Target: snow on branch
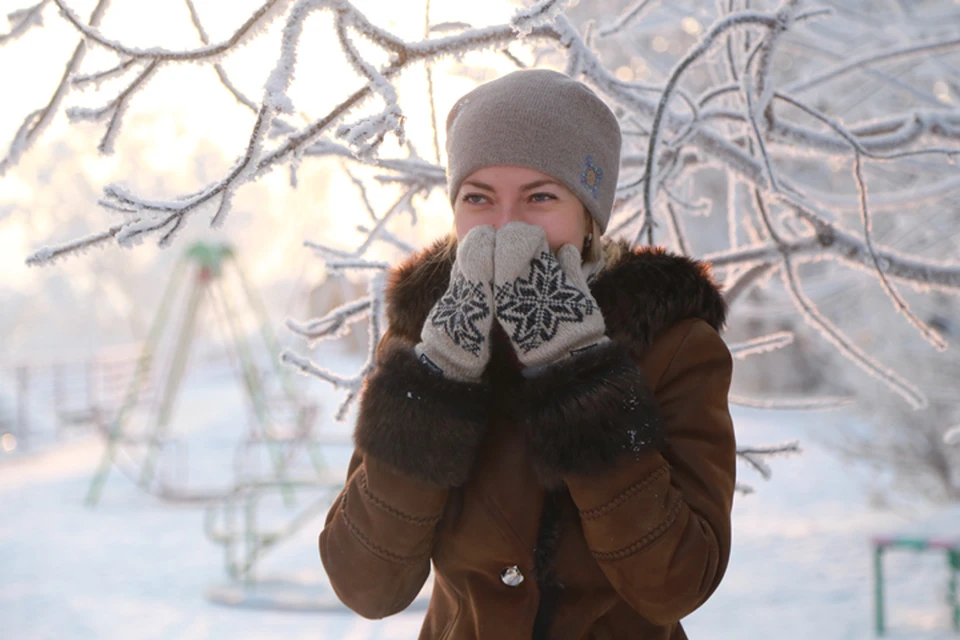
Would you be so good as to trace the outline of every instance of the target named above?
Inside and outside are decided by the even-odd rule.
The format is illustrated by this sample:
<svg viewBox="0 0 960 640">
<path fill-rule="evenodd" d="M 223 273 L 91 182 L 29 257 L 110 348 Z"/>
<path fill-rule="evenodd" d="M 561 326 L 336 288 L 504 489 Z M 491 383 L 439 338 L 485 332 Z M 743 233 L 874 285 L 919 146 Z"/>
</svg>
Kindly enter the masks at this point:
<svg viewBox="0 0 960 640">
<path fill-rule="evenodd" d="M 883 365 L 857 345 L 822 314 L 804 293 L 801 286 L 799 273 L 789 256 L 784 256 L 785 268 L 781 269 L 781 275 L 790 294 L 807 323 L 816 328 L 841 352 L 864 371 L 882 382 L 902 397 L 912 406 L 917 409 L 925 407 L 928 402 L 927 396 L 915 385 L 888 367 Z"/>
<path fill-rule="evenodd" d="M 31 266 L 36 266 L 51 263 L 68 255 L 85 252 L 90 249 L 113 239 L 125 227 L 122 225 L 116 225 L 102 232 L 92 234 L 82 238 L 60 245 L 52 245 L 39 250 L 31 256 L 27 258 L 26 263 Z"/>
<path fill-rule="evenodd" d="M 214 64 L 214 68 L 222 84 L 236 99 L 241 104 L 255 113 L 259 110 L 256 104 L 236 88 L 229 78 L 221 63 L 218 62 Z M 185 0 L 192 22 L 202 43 L 206 46 L 210 45 L 209 37 L 192 0 Z"/>
<path fill-rule="evenodd" d="M 42 1 L 31 7 L 18 10 L 8 14 L 7 18 L 11 26 L 9 31 L 4 34 L 0 34 L 0 47 L 19 38 L 33 27 L 39 27 L 43 25 L 42 11 L 50 0 L 40 0 Z"/>
<path fill-rule="evenodd" d="M 288 321 L 288 326 L 296 327 L 299 333 L 313 340 L 323 339 L 342 331 L 346 324 L 359 319 L 364 315 L 369 321 L 369 338 L 366 361 L 357 373 L 349 377 L 342 376 L 325 369 L 314 363 L 307 358 L 288 350 L 281 353 L 280 358 L 282 362 L 292 365 L 302 373 L 324 380 L 338 389 L 347 390 L 346 394 L 335 414 L 335 419 L 340 421 L 344 419 L 350 407 L 357 399 L 365 378 L 373 368 L 376 356 L 376 351 L 382 332 L 382 322 L 384 307 L 385 272 L 381 271 L 370 280 L 367 299 L 354 303 L 349 303 L 340 307 L 321 319 L 304 324 Z"/>
<path fill-rule="evenodd" d="M 322 317 L 303 323 L 288 318 L 286 326 L 296 333 L 312 341 L 340 338 L 345 334 L 350 324 L 366 318 L 372 306 L 372 300 L 368 297 L 348 302 L 332 310 Z"/>
<path fill-rule="evenodd" d="M 50 123 L 59 110 L 63 100 L 70 88 L 70 79 L 80 67 L 86 52 L 86 42 L 82 39 L 76 47 L 70 59 L 66 65 L 65 71 L 59 83 L 47 105 L 30 113 L 23 122 L 16 134 L 5 157 L 0 162 L 0 178 L 2 178 L 11 167 L 17 164 L 20 158 L 35 142 Z M 90 23 L 94 27 L 100 23 L 109 4 L 109 0 L 98 0 L 97 4 L 91 14 Z"/>
<path fill-rule="evenodd" d="M 435 63 L 486 50 L 510 56 L 521 67 L 521 47 L 536 48 L 534 60 L 553 58 L 600 93 L 617 111 L 626 138 L 612 234 L 651 244 L 659 232 L 681 253 L 698 256 L 700 223 L 716 206 L 695 188 L 704 169 L 724 174 L 727 228 L 703 258 L 723 275 L 724 297 L 732 305 L 756 288 L 782 282 L 794 313 L 845 357 L 919 407 L 926 401 L 922 391 L 844 333 L 806 292 L 800 266 L 815 262 L 854 267 L 856 277 L 876 282 L 909 325 L 938 349 L 947 346 L 934 324 L 922 321 L 894 285 L 906 284 L 916 291 L 960 294 L 960 263 L 898 250 L 873 233 L 874 219 L 893 206 L 956 206 L 955 163 L 960 152 L 960 110 L 944 101 L 876 110 L 849 119 L 822 106 L 816 88 L 854 73 L 875 82 L 882 63 L 939 56 L 960 50 L 956 37 L 917 43 L 904 36 L 886 50 L 855 56 L 832 55 L 837 65 L 792 83 L 781 82 L 776 61 L 795 41 L 820 38 L 803 26 L 813 19 L 836 18 L 830 10 L 791 0 L 746 3 L 718 2 L 710 23 L 684 54 L 675 54 L 665 76 L 626 81 L 618 77 L 593 47 L 596 33 L 629 54 L 644 41 L 633 30 L 670 29 L 658 12 L 675 21 L 677 12 L 662 0 L 633 0 L 613 22 L 596 31 L 577 28 L 563 10 L 572 3 L 562 0 L 530 1 L 505 23 L 475 28 L 463 21 L 424 26 L 422 40 L 407 41 L 375 23 L 348 0 L 274 0 L 265 2 L 227 39 L 213 44 L 193 0 L 183 0 L 202 47 L 180 50 L 149 48 L 109 38 L 99 28 L 108 2 L 100 0 L 87 24 L 69 7 L 69 0 L 52 0 L 81 39 L 49 104 L 27 114 L 0 166 L 0 177 L 33 143 L 62 107 L 70 87 L 100 87 L 113 78 L 126 86 L 94 108 L 65 110 L 72 120 L 105 121 L 101 152 L 110 152 L 131 100 L 153 75 L 186 62 L 213 66 L 222 87 L 256 117 L 243 150 L 228 171 L 192 193 L 148 199 L 121 185 L 106 185 L 100 205 L 122 218 L 105 231 L 36 251 L 27 261 L 37 265 L 113 241 L 125 247 L 151 236 L 168 245 L 192 215 L 205 211 L 214 227 L 226 223 L 236 190 L 276 169 L 289 170 L 294 187 L 299 164 L 323 158 L 337 160 L 362 196 L 353 221 L 360 237 L 352 247 L 333 246 L 323 240 L 304 243 L 325 262 L 331 278 L 355 273 L 370 280 L 368 295 L 308 321 L 287 321 L 290 330 L 312 341 L 341 337 L 352 322 L 369 321 L 372 340 L 366 363 L 356 375 L 340 377 L 291 352 L 284 360 L 347 391 L 340 417 L 356 398 L 379 337 L 387 265 L 370 251 L 379 245 L 408 254 L 417 248 L 393 226 L 401 216 L 415 224 L 420 203 L 445 186 L 445 167 L 418 157 L 406 134 L 408 114 L 401 111 L 396 80 L 413 66 L 423 64 L 431 74 Z M 306 20 L 321 11 L 332 15 L 333 32 L 349 66 L 363 82 L 353 92 L 336 95 L 328 112 L 306 114 L 289 90 L 295 76 L 318 70 L 318 61 L 298 58 Z M 278 19 L 285 20 L 274 64 L 260 96 L 244 96 L 225 72 L 220 61 Z M 851 163 L 847 185 L 857 196 L 831 194 L 804 180 L 796 166 L 822 163 Z M 937 163 L 939 173 L 904 188 L 880 189 L 865 166 L 918 167 L 920 162 Z M 762 354 L 792 344 L 793 332 L 775 332 L 730 346 L 737 359 Z M 737 396 L 734 402 L 770 408 L 817 409 L 844 405 L 846 398 L 761 400 Z M 38 23 L 47 0 L 17 13 L 0 45 Z M 102 47 L 118 56 L 110 68 L 80 73 L 86 46 Z M 370 189 L 390 189 L 396 200 L 383 212 L 374 211 Z M 394 135 L 407 152 L 382 158 L 385 137 Z M 431 110 L 430 132 L 436 156 L 440 148 L 436 119 Z M 747 452 L 758 468 L 769 452 Z M 349 170 L 353 165 L 366 168 L 364 180 Z M 434 82 L 429 81 L 427 103 L 432 105 Z M 708 83 L 693 81 L 706 68 Z M 897 88 L 886 73 L 879 83 Z"/>
<path fill-rule="evenodd" d="M 893 50 L 864 55 L 844 63 L 806 80 L 793 83 L 784 88 L 787 93 L 798 93 L 802 92 L 856 70 L 860 70 L 868 66 L 884 62 L 922 55 L 951 52 L 960 49 L 960 37 L 933 42 L 917 44 Z"/>
<path fill-rule="evenodd" d="M 650 230 L 653 217 L 653 192 L 656 181 L 655 171 L 658 146 L 664 126 L 664 118 L 671 97 L 686 70 L 706 53 L 720 36 L 733 29 L 754 26 L 760 26 L 770 30 L 782 27 L 783 20 L 781 11 L 773 14 L 754 11 L 743 11 L 726 16 L 715 22 L 700 40 L 678 63 L 671 72 L 654 114 L 647 154 L 648 175 L 643 194 L 643 228 Z M 813 18 L 830 13 L 827 9 L 810 11 L 798 16 L 796 20 Z"/>
<path fill-rule="evenodd" d="M 943 438 L 944 443 L 948 445 L 955 445 L 960 444 L 960 425 L 957 425 L 950 428 L 944 433 Z"/>
<path fill-rule="evenodd" d="M 531 7 L 519 9 L 511 19 L 511 24 L 520 36 L 528 36 L 534 28 L 547 24 L 554 20 L 571 0 L 541 0 Z"/>
<path fill-rule="evenodd" d="M 260 34 L 274 20 L 282 15 L 292 0 L 268 0 L 224 42 L 209 44 L 195 50 L 169 50 L 158 47 L 148 48 L 132 47 L 105 37 L 94 24 L 88 25 L 66 4 L 65 0 L 53 0 L 60 10 L 62 16 L 69 22 L 90 42 L 110 50 L 123 57 L 138 58 L 148 58 L 152 60 L 187 61 L 196 61 L 219 57 Z"/>
<path fill-rule="evenodd" d="M 783 444 L 771 446 L 759 447 L 748 447 L 738 448 L 737 455 L 752 467 L 766 480 L 772 479 L 772 470 L 765 459 L 771 457 L 798 454 L 802 452 L 799 442 L 795 441 L 791 441 Z"/>
<path fill-rule="evenodd" d="M 792 332 L 784 331 L 783 331 L 755 338 L 745 342 L 732 344 L 728 345 L 731 355 L 737 359 L 741 359 L 783 348 L 793 343 L 795 337 Z"/>
<path fill-rule="evenodd" d="M 374 227 L 370 229 L 362 243 L 354 251 L 345 251 L 325 244 L 308 241 L 304 244 L 315 251 L 319 257 L 326 259 L 328 263 L 332 260 L 354 260 L 362 257 L 367 251 L 383 234 L 392 218 L 404 213 L 411 213 L 413 209 L 412 199 L 421 188 L 415 186 L 406 190 L 384 215 L 379 218 Z"/>
<path fill-rule="evenodd" d="M 855 398 L 848 396 L 826 397 L 808 397 L 787 399 L 779 398 L 769 398 L 759 399 L 749 398 L 736 394 L 730 394 L 729 399 L 730 403 L 735 405 L 767 410 L 800 411 L 831 411 L 848 407 L 854 404 Z"/>
<path fill-rule="evenodd" d="M 114 143 L 121 127 L 123 117 L 134 94 L 146 85 L 150 77 L 156 73 L 162 63 L 154 60 L 113 100 L 104 107 L 97 109 L 85 109 L 76 107 L 68 109 L 66 113 L 71 122 L 86 121 L 98 122 L 109 118 L 106 130 L 98 148 L 102 155 L 112 155 L 114 148 Z"/>
<path fill-rule="evenodd" d="M 76 75 L 71 78 L 72 84 L 77 87 L 84 87 L 88 85 L 92 85 L 97 88 L 107 81 L 123 75 L 132 67 L 142 64 L 144 60 L 133 58 L 129 58 L 110 68 L 96 73 L 80 75 Z"/>
<path fill-rule="evenodd" d="M 614 35 L 638 19 L 646 8 L 651 4 L 651 0 L 637 0 L 626 8 L 616 20 L 610 25 L 599 30 L 598 35 L 604 37 Z"/>
</svg>

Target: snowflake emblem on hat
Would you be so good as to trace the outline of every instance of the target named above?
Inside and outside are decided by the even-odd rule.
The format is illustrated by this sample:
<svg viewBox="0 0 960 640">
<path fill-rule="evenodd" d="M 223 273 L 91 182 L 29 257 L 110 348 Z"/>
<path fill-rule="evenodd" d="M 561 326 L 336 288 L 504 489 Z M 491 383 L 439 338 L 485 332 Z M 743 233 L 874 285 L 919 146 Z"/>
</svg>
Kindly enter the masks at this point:
<svg viewBox="0 0 960 640">
<path fill-rule="evenodd" d="M 496 294 L 497 316 L 503 324 L 512 325 L 511 338 L 524 352 L 528 353 L 555 338 L 563 323 L 579 323 L 597 310 L 592 300 L 582 290 L 570 285 L 560 264 L 552 254 L 545 252 L 530 261 L 530 270 L 526 278 L 519 278 L 498 288 Z"/>
<path fill-rule="evenodd" d="M 584 167 L 581 173 L 580 182 L 590 193 L 594 199 L 598 199 L 598 189 L 603 177 L 603 171 L 593 160 L 589 155 L 585 157 Z"/>
</svg>

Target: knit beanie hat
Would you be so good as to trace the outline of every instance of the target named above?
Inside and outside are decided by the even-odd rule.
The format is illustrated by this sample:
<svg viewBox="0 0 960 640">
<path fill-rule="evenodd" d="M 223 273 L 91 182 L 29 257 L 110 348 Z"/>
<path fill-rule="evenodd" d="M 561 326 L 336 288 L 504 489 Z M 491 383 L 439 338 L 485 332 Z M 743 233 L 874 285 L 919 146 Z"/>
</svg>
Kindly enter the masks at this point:
<svg viewBox="0 0 960 640">
<path fill-rule="evenodd" d="M 544 69 L 517 71 L 478 86 L 457 101 L 448 115 L 446 148 L 448 156 L 447 179 L 448 193 L 452 206 L 463 181 L 474 172 L 485 167 L 499 165 L 519 166 L 537 170 L 556 179 L 578 196 L 604 232 L 607 228 L 613 204 L 620 163 L 621 137 L 618 121 L 608 106 L 586 85 L 562 73 Z"/>
</svg>

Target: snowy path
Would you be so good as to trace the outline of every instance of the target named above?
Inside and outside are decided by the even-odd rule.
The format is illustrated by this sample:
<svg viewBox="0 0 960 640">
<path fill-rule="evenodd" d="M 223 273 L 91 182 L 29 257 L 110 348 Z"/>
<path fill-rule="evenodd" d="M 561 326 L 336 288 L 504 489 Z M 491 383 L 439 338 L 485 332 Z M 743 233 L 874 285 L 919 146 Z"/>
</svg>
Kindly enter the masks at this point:
<svg viewBox="0 0 960 640">
<path fill-rule="evenodd" d="M 88 640 L 298 639 L 377 640 L 416 638 L 421 613 L 403 614 L 381 622 L 367 622 L 349 613 L 301 614 L 237 609 L 212 604 L 203 597 L 207 589 L 225 581 L 220 549 L 203 535 L 201 508 L 168 506 L 140 493 L 115 473 L 98 508 L 88 509 L 81 504 L 102 448 L 100 442 L 90 436 L 45 453 L 0 460 L 0 638 Z M 769 444 L 800 438 L 807 452 L 803 456 L 774 461 L 775 480 L 764 484 L 748 470 L 742 470 L 742 480 L 758 487 L 758 494 L 739 498 L 735 511 L 735 540 L 731 567 L 723 584 L 711 601 L 686 622 L 690 638 L 708 640 L 758 638 L 834 640 L 872 638 L 872 567 L 868 536 L 906 526 L 902 517 L 870 510 L 862 488 L 868 480 L 827 454 L 807 433 L 842 427 L 844 417 L 737 411 L 738 434 L 742 444 Z M 893 554 L 887 559 L 890 638 L 952 639 L 945 597 L 946 573 L 942 557 Z M 272 557 L 273 566 L 311 576 L 321 575 L 315 543 L 319 520 Z"/>
</svg>

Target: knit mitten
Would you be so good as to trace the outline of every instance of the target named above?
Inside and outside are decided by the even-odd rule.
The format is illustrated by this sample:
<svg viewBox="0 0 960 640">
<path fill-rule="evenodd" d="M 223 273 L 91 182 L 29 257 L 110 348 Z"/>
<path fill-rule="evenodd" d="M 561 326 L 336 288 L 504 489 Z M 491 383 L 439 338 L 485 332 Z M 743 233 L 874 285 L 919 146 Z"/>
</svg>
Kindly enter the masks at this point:
<svg viewBox="0 0 960 640">
<path fill-rule="evenodd" d="M 459 244 L 447 290 L 431 310 L 421 332 L 421 342 L 415 347 L 416 355 L 424 365 L 450 379 L 464 381 L 479 381 L 490 357 L 490 337 L 493 321 L 494 244 L 496 232 L 490 225 L 473 228 Z"/>
<path fill-rule="evenodd" d="M 521 363 L 531 372 L 606 341 L 604 319 L 597 303 L 590 291 L 581 268 L 582 257 L 574 245 L 564 245 L 555 257 L 551 251 L 544 229 L 517 221 L 503 226 L 496 234 L 494 260 L 495 316 L 507 333 Z"/>
</svg>

